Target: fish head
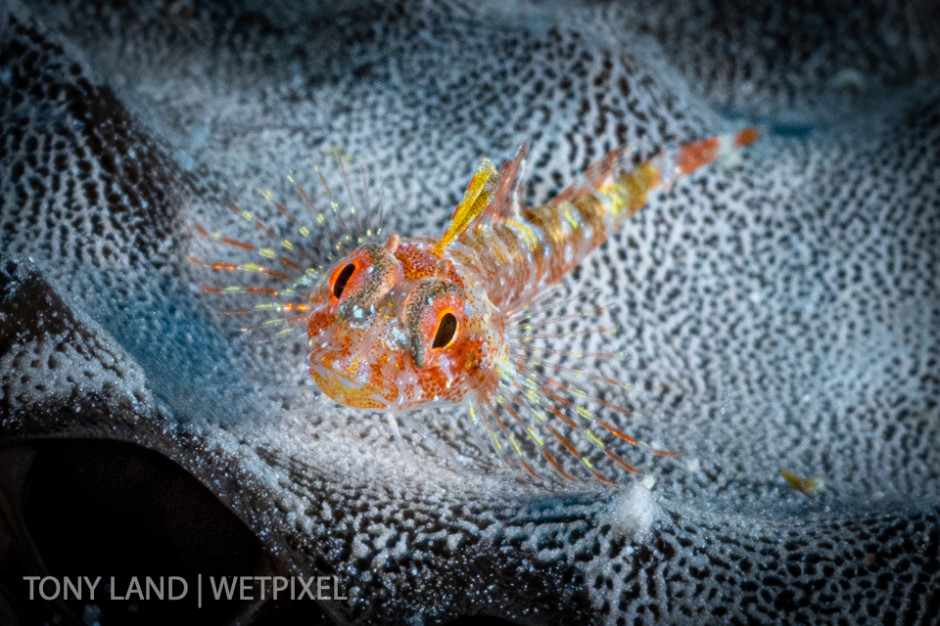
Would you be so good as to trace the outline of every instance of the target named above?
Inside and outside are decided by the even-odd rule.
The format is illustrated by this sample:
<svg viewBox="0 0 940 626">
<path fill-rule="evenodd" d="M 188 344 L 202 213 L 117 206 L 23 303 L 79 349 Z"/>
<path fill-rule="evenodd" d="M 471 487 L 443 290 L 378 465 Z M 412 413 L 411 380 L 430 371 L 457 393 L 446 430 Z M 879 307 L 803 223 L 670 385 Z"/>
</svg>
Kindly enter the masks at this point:
<svg viewBox="0 0 940 626">
<path fill-rule="evenodd" d="M 334 263 L 311 294 L 307 331 L 310 372 L 320 389 L 337 403 L 352 407 L 394 411 L 425 405 L 457 402 L 468 395 L 496 385 L 498 365 L 509 357 L 504 338 L 505 316 L 493 306 L 467 269 L 447 256 L 440 258 L 433 252 L 433 241 L 418 239 L 402 241 L 394 235 L 383 245 L 362 246 Z"/>
</svg>

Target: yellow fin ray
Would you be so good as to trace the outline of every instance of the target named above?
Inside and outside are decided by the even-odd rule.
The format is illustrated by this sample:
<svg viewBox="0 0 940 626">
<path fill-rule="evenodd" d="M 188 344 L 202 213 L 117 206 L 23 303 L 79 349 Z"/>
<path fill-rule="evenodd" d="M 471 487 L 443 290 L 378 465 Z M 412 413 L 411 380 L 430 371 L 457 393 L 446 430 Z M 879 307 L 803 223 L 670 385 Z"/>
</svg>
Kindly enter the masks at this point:
<svg viewBox="0 0 940 626">
<path fill-rule="evenodd" d="M 442 237 L 432 248 L 431 252 L 439 258 L 450 243 L 464 232 L 478 215 L 483 212 L 489 202 L 491 193 L 490 183 L 499 177 L 495 166 L 485 158 L 469 183 L 463 199 L 454 212 L 451 223 Z"/>
</svg>

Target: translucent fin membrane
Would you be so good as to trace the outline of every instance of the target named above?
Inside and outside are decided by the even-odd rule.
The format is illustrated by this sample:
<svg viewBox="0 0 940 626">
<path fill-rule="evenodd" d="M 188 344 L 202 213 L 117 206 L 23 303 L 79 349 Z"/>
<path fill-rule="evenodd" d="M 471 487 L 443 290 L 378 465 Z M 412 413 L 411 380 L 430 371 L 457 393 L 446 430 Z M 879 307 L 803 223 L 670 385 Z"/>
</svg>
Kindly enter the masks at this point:
<svg viewBox="0 0 940 626">
<path fill-rule="evenodd" d="M 628 384 L 592 372 L 592 363 L 619 359 L 618 353 L 587 351 L 562 347 L 570 344 L 568 332 L 583 338 L 585 334 L 610 335 L 621 332 L 618 328 L 589 327 L 601 312 L 599 307 L 587 306 L 576 312 L 553 316 L 551 311 L 559 305 L 542 302 L 513 314 L 509 334 L 510 363 L 501 376 L 498 392 L 492 401 L 468 402 L 470 419 L 485 429 L 492 448 L 503 459 L 516 464 L 530 475 L 540 480 L 618 485 L 625 474 L 641 474 L 641 468 L 624 457 L 624 452 L 634 447 L 643 456 L 672 457 L 677 451 L 659 449 L 629 433 L 635 422 L 644 418 L 629 402 L 630 388 Z M 588 330 L 564 330 L 576 321 L 584 321 Z"/>
<path fill-rule="evenodd" d="M 306 298 L 312 288 L 335 259 L 360 246 L 378 239 L 381 234 L 384 211 L 372 204 L 367 177 L 363 174 L 357 190 L 341 163 L 339 169 L 345 205 L 340 204 L 322 173 L 316 172 L 324 199 L 317 200 L 291 176 L 287 178 L 300 200 L 300 211 L 296 213 L 274 198 L 273 192 L 266 189 L 258 191 L 268 205 L 252 212 L 234 204 L 229 207 L 239 219 L 241 233 L 237 237 L 208 229 L 199 223 L 192 224 L 199 237 L 218 243 L 220 260 L 207 260 L 189 256 L 190 263 L 209 270 L 218 277 L 200 286 L 202 293 L 219 297 L 219 313 L 243 317 L 241 329 L 245 331 L 265 330 L 277 335 L 285 335 L 302 329 L 307 309 Z M 225 250 L 238 258 L 238 262 L 224 259 Z"/>
</svg>

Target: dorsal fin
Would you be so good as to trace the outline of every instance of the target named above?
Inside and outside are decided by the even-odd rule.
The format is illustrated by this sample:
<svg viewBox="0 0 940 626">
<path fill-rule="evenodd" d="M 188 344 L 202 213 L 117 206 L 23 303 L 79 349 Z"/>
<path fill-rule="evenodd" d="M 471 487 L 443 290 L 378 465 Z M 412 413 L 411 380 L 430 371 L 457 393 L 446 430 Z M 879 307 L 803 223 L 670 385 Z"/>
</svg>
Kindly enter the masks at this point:
<svg viewBox="0 0 940 626">
<path fill-rule="evenodd" d="M 464 198 L 454 212 L 451 223 L 442 238 L 432 249 L 432 253 L 440 257 L 448 245 L 468 231 L 472 225 L 486 219 L 496 222 L 507 219 L 518 219 L 524 207 L 524 183 L 522 177 L 529 148 L 529 142 L 525 141 L 513 159 L 505 162 L 498 172 L 489 160 L 484 160 L 468 185 Z"/>
<path fill-rule="evenodd" d="M 439 258 L 450 243 L 464 232 L 489 203 L 494 179 L 498 179 L 499 175 L 495 167 L 488 159 L 484 159 L 469 183 L 463 199 L 455 210 L 450 224 L 441 239 L 432 247 L 431 252 Z"/>
<path fill-rule="evenodd" d="M 505 162 L 499 172 L 498 184 L 493 194 L 492 199 L 479 218 L 489 218 L 495 221 L 506 219 L 518 220 L 524 208 L 524 183 L 523 176 L 529 151 L 529 142 L 527 139 L 522 145 L 513 159 Z"/>
<path fill-rule="evenodd" d="M 558 203 L 568 200 L 581 193 L 593 193 L 599 189 L 607 179 L 611 179 L 617 174 L 622 150 L 616 149 L 608 152 L 599 160 L 594 162 L 587 167 L 574 183 L 565 188 L 554 198 L 553 202 Z M 625 156 L 630 155 L 626 152 Z"/>
</svg>

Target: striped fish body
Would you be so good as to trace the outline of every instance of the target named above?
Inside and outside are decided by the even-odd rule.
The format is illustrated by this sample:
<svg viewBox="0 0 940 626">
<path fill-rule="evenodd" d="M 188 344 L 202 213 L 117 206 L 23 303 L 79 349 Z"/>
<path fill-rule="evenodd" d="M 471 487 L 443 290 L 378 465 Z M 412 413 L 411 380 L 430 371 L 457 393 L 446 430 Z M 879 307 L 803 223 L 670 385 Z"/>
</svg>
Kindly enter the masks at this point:
<svg viewBox="0 0 940 626">
<path fill-rule="evenodd" d="M 624 151 L 613 151 L 587 169 L 579 181 L 564 190 L 550 202 L 533 208 L 523 207 L 518 188 L 509 193 L 499 191 L 518 185 L 506 178 L 520 175 L 526 155 L 526 148 L 496 176 L 493 204 L 498 206 L 489 208 L 489 219 L 477 219 L 457 240 L 469 249 L 455 252 L 460 261 L 476 268 L 483 282 L 489 285 L 489 297 L 503 310 L 513 310 L 530 303 L 547 287 L 561 281 L 565 275 L 647 204 L 650 193 L 658 188 L 667 187 L 701 167 L 756 140 L 759 136 L 756 128 L 747 128 L 732 135 L 714 137 L 686 145 L 634 167 L 625 164 L 631 154 Z M 478 172 L 477 177 L 487 169 L 486 163 Z"/>
</svg>

